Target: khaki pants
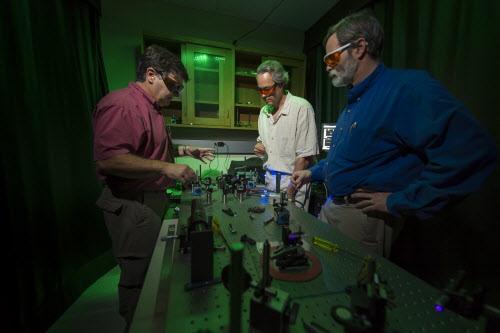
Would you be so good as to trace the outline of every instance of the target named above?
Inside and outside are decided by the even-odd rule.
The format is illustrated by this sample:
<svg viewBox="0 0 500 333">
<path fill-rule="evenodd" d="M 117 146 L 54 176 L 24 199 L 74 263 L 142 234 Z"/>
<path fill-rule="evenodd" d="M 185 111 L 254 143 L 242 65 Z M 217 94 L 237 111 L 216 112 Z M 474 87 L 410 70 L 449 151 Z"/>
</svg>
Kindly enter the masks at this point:
<svg viewBox="0 0 500 333">
<path fill-rule="evenodd" d="M 116 195 L 106 186 L 96 204 L 103 210 L 105 223 L 112 241 L 113 254 L 121 270 L 118 288 L 119 300 L 119 312 L 127 323 L 126 332 L 131 323 L 149 264 L 158 236 L 167 202 L 167 198 L 163 192 L 142 192 L 131 195 Z"/>
<path fill-rule="evenodd" d="M 342 233 L 352 239 L 357 241 L 367 252 L 381 256 L 389 257 L 392 243 L 396 236 L 394 232 L 395 229 L 399 230 L 399 223 L 392 223 L 389 226 L 384 220 L 368 216 L 350 204 L 336 205 L 329 198 L 322 207 L 319 215 L 319 219 L 332 225 Z"/>
</svg>

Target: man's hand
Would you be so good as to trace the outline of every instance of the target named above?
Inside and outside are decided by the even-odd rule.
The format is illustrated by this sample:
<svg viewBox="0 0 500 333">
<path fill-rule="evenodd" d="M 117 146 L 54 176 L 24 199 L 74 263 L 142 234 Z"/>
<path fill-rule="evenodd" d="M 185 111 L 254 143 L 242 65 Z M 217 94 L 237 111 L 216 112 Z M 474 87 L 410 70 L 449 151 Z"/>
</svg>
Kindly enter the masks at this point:
<svg viewBox="0 0 500 333">
<path fill-rule="evenodd" d="M 190 156 L 201 161 L 206 164 L 205 160 L 212 161 L 214 158 L 214 149 L 212 148 L 202 148 L 196 147 L 186 146 L 184 151 L 187 156 Z"/>
<path fill-rule="evenodd" d="M 266 150 L 264 145 L 262 143 L 258 142 L 254 147 L 254 154 L 260 157 L 265 155 L 266 154 Z"/>
<path fill-rule="evenodd" d="M 293 173 L 291 177 L 291 181 L 295 188 L 297 190 L 305 184 L 310 183 L 312 174 L 310 170 L 300 170 L 293 172 Z"/>
<path fill-rule="evenodd" d="M 166 163 L 166 166 L 162 170 L 162 174 L 172 179 L 178 180 L 184 183 L 196 180 L 196 174 L 189 166 L 182 164 Z"/>
<path fill-rule="evenodd" d="M 386 192 L 369 192 L 363 189 L 357 189 L 350 197 L 358 202 L 354 206 L 359 209 L 364 213 L 369 214 L 381 214 L 389 214 L 387 206 L 387 198 L 392 193 Z"/>
</svg>

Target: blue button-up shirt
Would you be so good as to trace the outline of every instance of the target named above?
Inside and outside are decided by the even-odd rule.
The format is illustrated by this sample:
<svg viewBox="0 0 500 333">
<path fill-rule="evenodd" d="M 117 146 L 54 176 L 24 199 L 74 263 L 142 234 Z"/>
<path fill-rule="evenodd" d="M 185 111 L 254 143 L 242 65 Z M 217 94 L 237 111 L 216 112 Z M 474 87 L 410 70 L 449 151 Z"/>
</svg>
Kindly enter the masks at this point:
<svg viewBox="0 0 500 333">
<path fill-rule="evenodd" d="M 461 103 L 450 94 L 443 86 L 424 71 L 388 69 L 381 63 L 367 78 L 348 91 L 348 103 L 338 119 L 327 158 L 311 168 L 313 181 L 326 181 L 329 193 L 335 196 L 346 196 L 361 188 L 376 192 L 392 192 L 387 201 L 389 212 L 395 216 L 412 215 L 422 218 L 429 218 L 439 211 L 451 200 L 477 190 L 494 168 L 497 150 L 492 140 Z"/>
</svg>

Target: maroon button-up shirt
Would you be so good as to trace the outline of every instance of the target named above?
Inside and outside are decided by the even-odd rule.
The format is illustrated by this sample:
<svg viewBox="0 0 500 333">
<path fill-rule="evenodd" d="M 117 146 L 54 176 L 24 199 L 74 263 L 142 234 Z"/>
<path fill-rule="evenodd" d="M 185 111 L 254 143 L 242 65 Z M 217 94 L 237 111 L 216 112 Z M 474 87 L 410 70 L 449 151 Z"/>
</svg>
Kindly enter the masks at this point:
<svg viewBox="0 0 500 333">
<path fill-rule="evenodd" d="M 101 99 L 97 105 L 93 115 L 94 143 L 94 160 L 98 161 L 108 159 L 116 155 L 129 153 L 143 158 L 170 162 L 174 160 L 172 141 L 170 135 L 166 130 L 163 117 L 157 104 L 137 83 L 130 83 L 128 87 L 110 93 Z M 103 180 L 113 191 L 124 192 L 149 191 L 163 190 L 166 186 L 171 185 L 173 181 L 164 176 L 146 179 L 130 179 L 102 174 L 98 172 L 98 177 Z"/>
</svg>

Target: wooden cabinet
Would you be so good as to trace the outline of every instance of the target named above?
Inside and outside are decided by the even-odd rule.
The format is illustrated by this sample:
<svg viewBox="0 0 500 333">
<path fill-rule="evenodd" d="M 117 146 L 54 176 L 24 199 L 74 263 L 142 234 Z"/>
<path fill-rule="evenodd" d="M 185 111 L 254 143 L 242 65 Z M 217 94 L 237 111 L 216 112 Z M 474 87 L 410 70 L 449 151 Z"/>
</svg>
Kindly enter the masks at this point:
<svg viewBox="0 0 500 333">
<path fill-rule="evenodd" d="M 235 86 L 234 109 L 234 122 L 233 126 L 240 128 L 257 128 L 258 117 L 260 110 L 264 103 L 256 90 L 256 70 L 262 60 L 262 56 L 258 54 L 254 53 L 235 51 Z"/>
<path fill-rule="evenodd" d="M 166 39 L 144 36 L 144 46 L 155 44 L 162 46 L 180 56 L 188 71 L 189 79 L 181 96 L 174 98 L 169 106 L 163 109 L 166 121 L 170 126 L 191 127 L 224 128 L 256 130 L 260 111 L 264 103 L 256 90 L 256 71 L 261 62 L 268 59 L 275 59 L 281 62 L 289 73 L 290 77 L 289 88 L 294 95 L 304 96 L 304 62 L 300 60 L 264 55 L 258 52 L 237 50 L 230 46 L 210 46 L 195 42 Z"/>
</svg>

